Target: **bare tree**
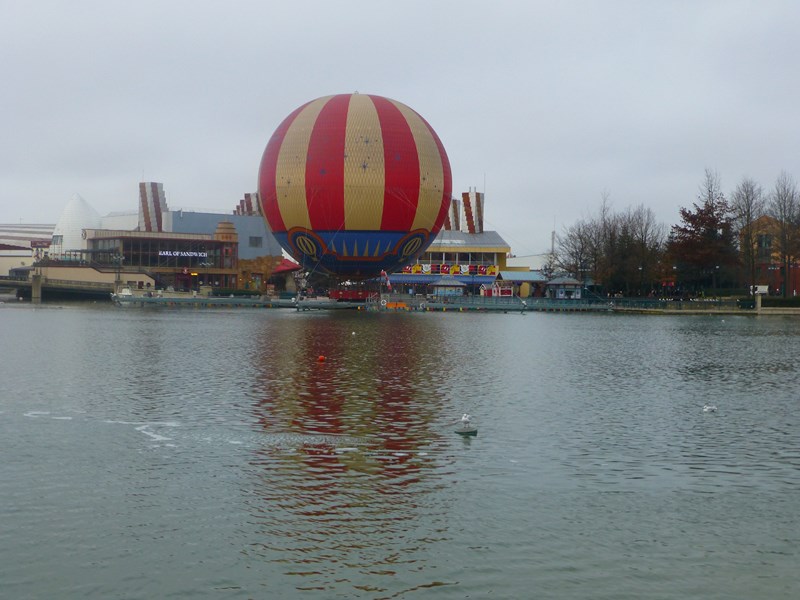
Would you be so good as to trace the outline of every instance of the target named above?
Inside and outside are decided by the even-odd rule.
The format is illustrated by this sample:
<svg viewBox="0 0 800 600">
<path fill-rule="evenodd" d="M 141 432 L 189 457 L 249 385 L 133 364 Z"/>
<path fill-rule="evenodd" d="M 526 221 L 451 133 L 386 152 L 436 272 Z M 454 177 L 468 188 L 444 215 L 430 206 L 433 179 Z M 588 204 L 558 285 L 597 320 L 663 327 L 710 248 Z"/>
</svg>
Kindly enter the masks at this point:
<svg viewBox="0 0 800 600">
<path fill-rule="evenodd" d="M 612 214 L 608 197 L 608 193 L 604 191 L 601 196 L 602 200 L 600 209 L 597 216 L 584 218 L 573 225 L 565 228 L 563 233 L 558 236 L 558 250 L 555 262 L 560 268 L 573 274 L 576 279 L 586 280 L 591 273 L 591 279 L 596 283 L 607 279 L 607 262 L 605 258 L 605 250 L 609 238 L 614 237 L 611 232 L 615 218 Z"/>
<path fill-rule="evenodd" d="M 706 168 L 704 172 L 704 179 L 699 188 L 699 192 L 698 199 L 700 204 L 714 204 L 724 201 L 724 195 L 721 189 L 720 179 L 718 173 L 714 170 Z"/>
<path fill-rule="evenodd" d="M 601 195 L 601 203 L 598 215 L 594 222 L 593 235 L 593 246 L 595 251 L 596 259 L 593 265 L 593 277 L 596 283 L 600 281 L 607 290 L 611 283 L 614 266 L 612 257 L 618 236 L 618 230 L 619 218 L 613 213 L 609 192 L 605 189 Z"/>
<path fill-rule="evenodd" d="M 614 213 L 611 208 L 608 193 L 604 192 L 599 210 L 595 216 L 585 218 L 565 229 L 558 239 L 558 260 L 559 266 L 585 282 L 591 275 L 594 285 L 602 285 L 608 292 L 646 293 L 655 276 L 656 267 L 660 260 L 664 243 L 665 227 L 657 223 L 653 211 L 641 205 L 621 213 Z"/>
<path fill-rule="evenodd" d="M 780 255 L 783 272 L 783 297 L 789 297 L 789 286 L 790 266 L 798 254 L 798 227 L 800 227 L 800 199 L 798 195 L 797 185 L 793 178 L 783 170 L 777 180 L 769 198 L 768 209 L 769 214 L 777 221 L 777 249 Z"/>
<path fill-rule="evenodd" d="M 628 224 L 632 241 L 632 251 L 638 264 L 636 268 L 639 272 L 639 286 L 642 293 L 646 292 L 644 282 L 652 283 L 660 260 L 666 237 L 666 229 L 664 225 L 658 222 L 652 209 L 641 204 L 633 210 L 629 209 L 626 219 Z"/>
<path fill-rule="evenodd" d="M 742 261 L 745 266 L 748 286 L 751 291 L 756 284 L 756 268 L 758 256 L 758 234 L 756 222 L 765 214 L 765 203 L 761 186 L 756 181 L 744 176 L 732 194 L 732 207 L 734 218 L 740 241 L 740 250 Z"/>
<path fill-rule="evenodd" d="M 591 240 L 590 231 L 591 227 L 585 220 L 581 220 L 566 228 L 563 234 L 557 237 L 558 245 L 556 256 L 557 265 L 562 269 L 570 273 L 577 279 L 581 278 L 581 273 L 587 271 L 591 253 Z"/>
</svg>

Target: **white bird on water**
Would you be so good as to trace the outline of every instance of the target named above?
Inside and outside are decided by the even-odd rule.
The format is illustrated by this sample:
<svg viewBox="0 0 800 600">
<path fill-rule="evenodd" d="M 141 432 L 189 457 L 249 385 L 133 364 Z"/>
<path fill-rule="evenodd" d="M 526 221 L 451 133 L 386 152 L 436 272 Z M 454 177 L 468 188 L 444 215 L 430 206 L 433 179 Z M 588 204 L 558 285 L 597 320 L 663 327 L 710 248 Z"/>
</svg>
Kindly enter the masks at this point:
<svg viewBox="0 0 800 600">
<path fill-rule="evenodd" d="M 707 405 L 704 405 L 703 410 L 705 412 L 716 412 L 718 408 L 714 405 L 705 404 Z"/>
<path fill-rule="evenodd" d="M 465 412 L 460 419 L 460 426 L 456 428 L 455 432 L 463 436 L 473 436 L 477 435 L 477 428 L 471 425 L 471 416 Z"/>
</svg>

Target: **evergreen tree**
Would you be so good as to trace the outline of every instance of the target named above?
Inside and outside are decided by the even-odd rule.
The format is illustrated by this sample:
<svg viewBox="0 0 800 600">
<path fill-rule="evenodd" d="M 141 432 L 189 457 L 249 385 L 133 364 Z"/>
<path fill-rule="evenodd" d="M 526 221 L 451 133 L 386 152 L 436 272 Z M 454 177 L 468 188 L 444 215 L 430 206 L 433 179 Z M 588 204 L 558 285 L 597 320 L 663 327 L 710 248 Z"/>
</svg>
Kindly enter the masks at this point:
<svg viewBox="0 0 800 600">
<path fill-rule="evenodd" d="M 699 202 L 693 204 L 693 210 L 680 208 L 681 223 L 672 227 L 668 244 L 668 253 L 677 269 L 677 275 L 681 283 L 696 291 L 712 288 L 731 280 L 739 263 L 738 248 L 733 219 L 733 213 L 721 190 L 718 175 L 713 171 L 706 169 L 704 182 L 700 187 Z"/>
</svg>

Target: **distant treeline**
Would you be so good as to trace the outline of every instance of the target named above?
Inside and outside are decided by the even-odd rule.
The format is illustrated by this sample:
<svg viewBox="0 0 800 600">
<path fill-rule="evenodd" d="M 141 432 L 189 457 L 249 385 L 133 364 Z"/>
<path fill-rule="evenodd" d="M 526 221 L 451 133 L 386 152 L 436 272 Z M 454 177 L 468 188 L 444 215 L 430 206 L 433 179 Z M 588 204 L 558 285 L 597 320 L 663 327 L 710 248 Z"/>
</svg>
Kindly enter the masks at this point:
<svg viewBox="0 0 800 600">
<path fill-rule="evenodd" d="M 752 179 L 744 177 L 727 198 L 722 191 L 719 176 L 715 171 L 707 169 L 693 207 L 679 209 L 679 222 L 669 227 L 657 221 L 652 210 L 643 204 L 617 212 L 612 210 L 608 194 L 604 192 L 598 212 L 566 227 L 557 238 L 556 250 L 545 270 L 567 272 L 599 293 L 647 296 L 715 294 L 722 290 L 747 290 L 765 276 L 764 269 L 777 270 L 781 281 L 800 254 L 800 199 L 796 182 L 789 174 L 781 172 L 772 189 L 766 192 Z M 783 285 L 783 294 L 789 295 L 789 286 Z"/>
</svg>

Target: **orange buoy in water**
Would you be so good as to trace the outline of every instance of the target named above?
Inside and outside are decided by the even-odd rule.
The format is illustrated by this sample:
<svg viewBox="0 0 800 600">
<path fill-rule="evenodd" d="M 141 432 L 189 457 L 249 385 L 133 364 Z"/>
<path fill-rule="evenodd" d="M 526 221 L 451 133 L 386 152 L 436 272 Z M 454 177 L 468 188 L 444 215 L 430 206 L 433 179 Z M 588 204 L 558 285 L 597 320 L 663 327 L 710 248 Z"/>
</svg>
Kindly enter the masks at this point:
<svg viewBox="0 0 800 600">
<path fill-rule="evenodd" d="M 318 362 L 324 362 L 326 359 L 327 358 L 323 355 L 320 355 L 318 358 Z"/>
</svg>

